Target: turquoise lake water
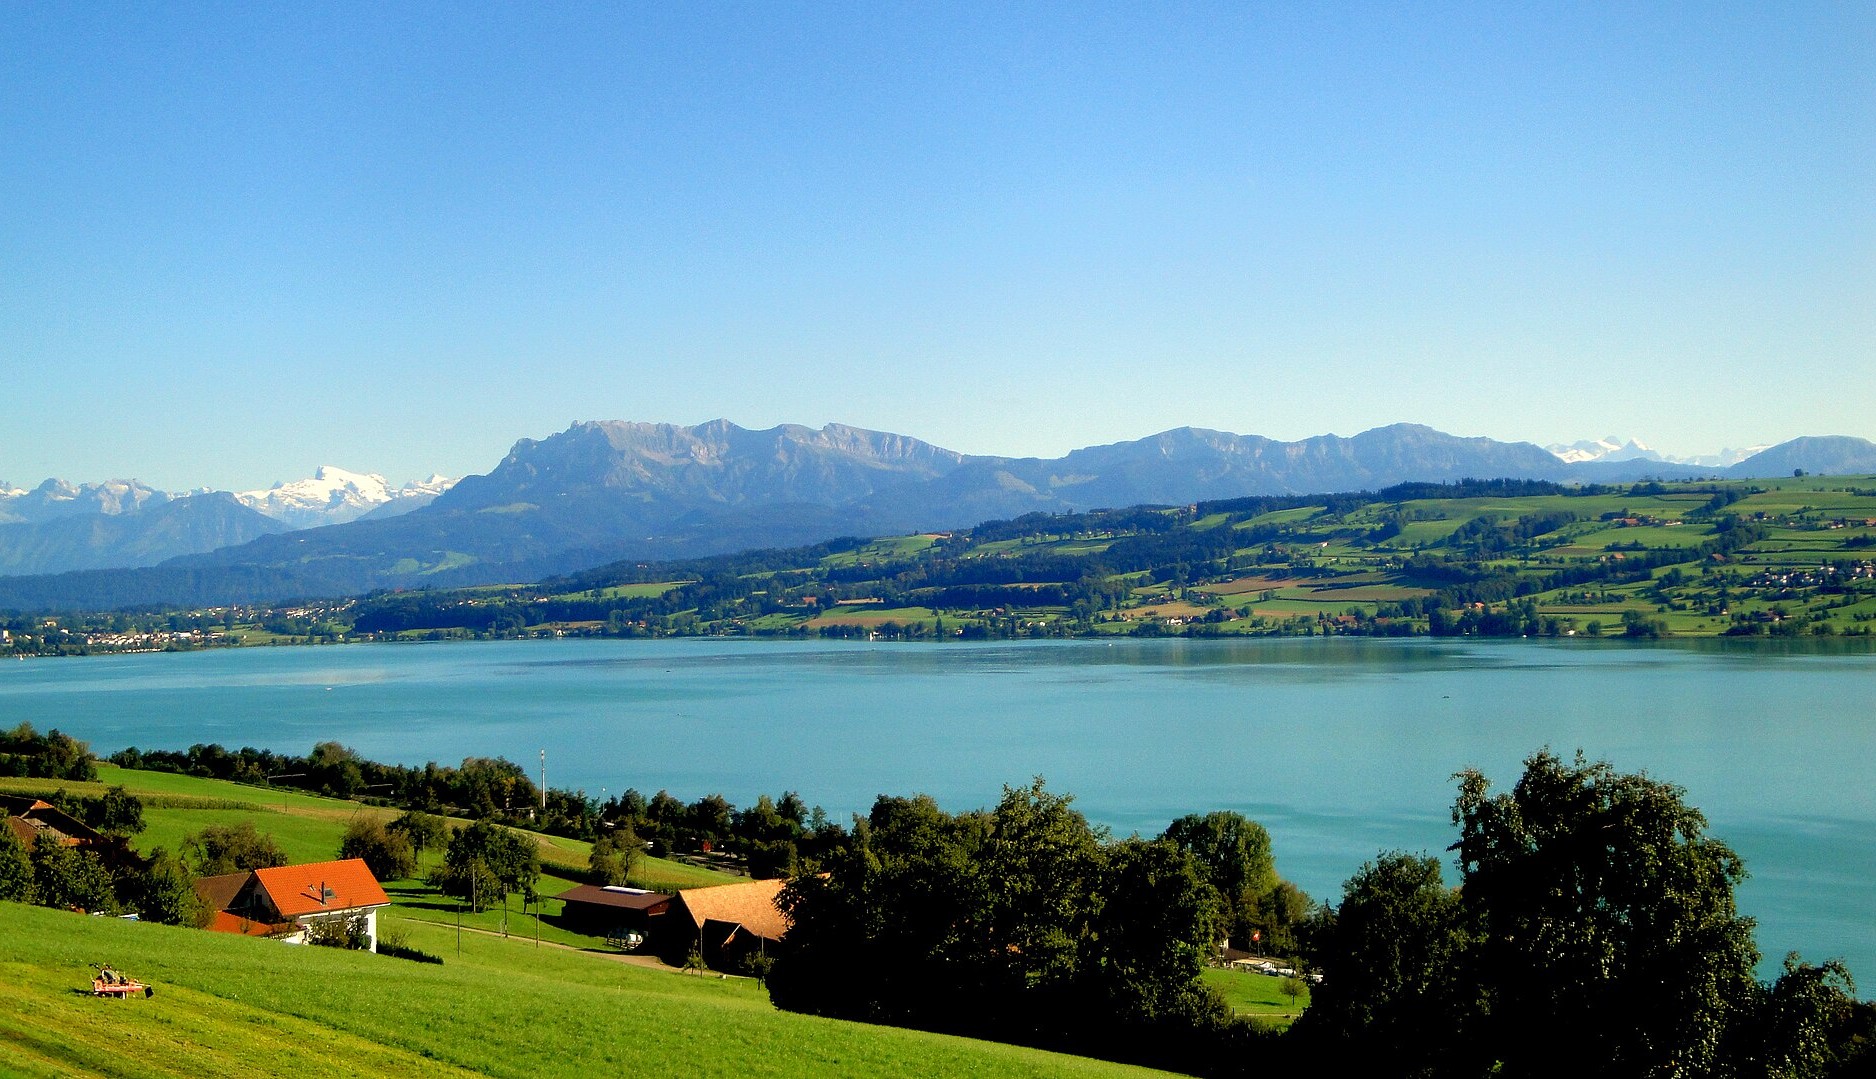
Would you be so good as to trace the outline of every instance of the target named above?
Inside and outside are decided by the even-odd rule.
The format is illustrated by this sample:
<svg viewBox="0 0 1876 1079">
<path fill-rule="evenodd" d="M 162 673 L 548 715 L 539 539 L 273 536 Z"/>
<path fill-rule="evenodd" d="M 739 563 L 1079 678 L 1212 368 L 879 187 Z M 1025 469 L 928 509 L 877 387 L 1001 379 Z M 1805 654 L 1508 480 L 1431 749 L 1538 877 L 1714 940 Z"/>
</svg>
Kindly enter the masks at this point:
<svg viewBox="0 0 1876 1079">
<path fill-rule="evenodd" d="M 503 755 L 534 771 L 545 748 L 550 785 L 599 792 L 668 790 L 686 801 L 718 791 L 740 806 L 790 788 L 837 817 L 865 811 L 877 794 L 930 793 L 951 810 L 983 806 L 1037 774 L 1115 832 L 1155 833 L 1183 813 L 1233 808 L 1263 822 L 1273 835 L 1279 871 L 1319 898 L 1331 898 L 1362 861 L 1387 848 L 1438 853 L 1450 867 L 1452 772 L 1477 766 L 1504 788 L 1537 748 L 1576 751 L 1679 784 L 1752 871 L 1739 896 L 1771 964 L 1794 948 L 1814 960 L 1840 955 L 1872 986 L 1876 972 L 1876 649 L 1841 645 L 1739 646 L 1729 644 L 1342 639 L 900 645 L 716 640 L 503 642 L 265 649 L 0 663 L 0 723 L 58 727 L 105 753 L 124 747 L 179 748 L 205 741 L 305 753 L 317 740 L 338 740 L 375 759 L 412 763 Z"/>
</svg>

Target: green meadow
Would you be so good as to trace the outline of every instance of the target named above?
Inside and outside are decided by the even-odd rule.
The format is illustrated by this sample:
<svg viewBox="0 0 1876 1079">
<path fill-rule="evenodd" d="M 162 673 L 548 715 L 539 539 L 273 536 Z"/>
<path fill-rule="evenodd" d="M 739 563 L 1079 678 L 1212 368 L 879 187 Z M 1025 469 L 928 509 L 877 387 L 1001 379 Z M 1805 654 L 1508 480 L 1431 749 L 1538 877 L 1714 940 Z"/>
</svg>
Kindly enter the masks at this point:
<svg viewBox="0 0 1876 1079">
<path fill-rule="evenodd" d="M 1016 1047 L 779 1012 L 756 982 L 626 964 L 601 940 L 563 928 L 556 893 L 569 882 L 543 877 L 538 907 L 512 894 L 507 905 L 472 914 L 418 879 L 385 882 L 394 905 L 379 916 L 382 934 L 445 960 L 442 966 L 0 903 L 0 1079 L 16 1076 L 220 1076 L 585 1075 L 600 1071 L 711 1076 L 914 1075 L 931 1074 L 1105 1076 L 1158 1073 Z M 149 800 L 137 848 L 179 847 L 182 837 L 209 824 L 251 823 L 276 838 L 294 861 L 331 859 L 352 813 L 391 814 L 385 808 L 194 777 L 105 767 L 99 784 L 51 783 L 90 794 L 116 783 Z M 668 890 L 740 879 L 685 863 L 647 857 L 633 883 Z M 111 1002 L 89 996 L 89 963 L 106 962 L 158 987 L 153 998 Z M 549 866 L 584 866 L 587 844 L 539 835 Z M 3 780 L 3 789 L 36 792 L 42 781 Z"/>
<path fill-rule="evenodd" d="M 328 1077 L 488 1075 L 522 1077 L 627 1074 L 745 1077 L 826 1076 L 1122 1076 L 1160 1073 L 991 1043 L 777 1012 L 755 982 L 655 971 L 518 939 L 465 933 L 459 956 L 453 929 L 402 921 L 411 945 L 447 957 L 442 965 L 420 964 L 378 955 L 308 947 L 0 903 L 0 931 L 8 945 L 0 961 L 0 1077 L 96 1076 L 159 1077 L 314 1075 Z M 107 962 L 157 988 L 154 997 L 114 1001 L 89 996 L 90 963 Z"/>
<path fill-rule="evenodd" d="M 1204 983 L 1216 990 L 1235 1014 L 1252 1018 L 1274 1026 L 1288 1026 L 1308 1005 L 1310 996 L 1307 984 L 1256 972 L 1208 967 L 1201 974 Z M 1286 982 L 1301 992 L 1293 998 L 1283 993 Z"/>
<path fill-rule="evenodd" d="M 112 785 L 122 786 L 143 800 L 145 829 L 131 840 L 134 848 L 146 855 L 159 847 L 178 853 L 185 838 L 211 825 L 232 826 L 247 822 L 275 839 L 293 863 L 336 858 L 347 824 L 359 814 L 391 818 L 398 810 L 339 799 L 180 774 L 122 768 L 100 762 L 97 783 L 0 777 L 0 791 L 45 797 L 61 789 L 77 794 L 99 794 Z M 525 833 L 535 840 L 546 877 L 538 889 L 545 894 L 561 891 L 586 871 L 591 844 L 571 838 Z M 646 856 L 640 860 L 630 883 L 657 891 L 706 886 L 742 879 L 711 869 L 673 860 Z M 434 892 L 417 882 L 408 882 L 417 890 Z M 425 866 L 437 860 L 434 852 L 425 858 Z"/>
</svg>

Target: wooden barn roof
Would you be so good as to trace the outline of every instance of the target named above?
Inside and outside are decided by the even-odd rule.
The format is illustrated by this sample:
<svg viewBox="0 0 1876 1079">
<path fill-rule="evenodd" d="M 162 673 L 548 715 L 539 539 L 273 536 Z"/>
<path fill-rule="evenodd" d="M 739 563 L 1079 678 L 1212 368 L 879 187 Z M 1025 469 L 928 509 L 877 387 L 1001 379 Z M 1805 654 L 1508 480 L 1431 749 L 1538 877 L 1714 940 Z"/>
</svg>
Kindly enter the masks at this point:
<svg viewBox="0 0 1876 1079">
<path fill-rule="evenodd" d="M 104 839 L 101 834 L 81 821 L 46 801 L 32 797 L 0 795 L 0 809 L 4 809 L 12 821 L 18 821 L 12 827 L 29 848 L 36 834 L 46 833 L 67 844 L 96 843 Z M 22 826 L 32 829 L 27 833 Z"/>
<path fill-rule="evenodd" d="M 774 901 L 787 883 L 785 878 L 680 890 L 679 896 L 695 928 L 701 931 L 708 920 L 738 924 L 754 934 L 778 941 L 785 935 L 787 923 Z"/>
<path fill-rule="evenodd" d="M 251 872 L 242 872 L 196 878 L 194 883 L 195 891 L 212 910 L 225 911 L 232 906 L 242 888 L 252 876 Z"/>
</svg>

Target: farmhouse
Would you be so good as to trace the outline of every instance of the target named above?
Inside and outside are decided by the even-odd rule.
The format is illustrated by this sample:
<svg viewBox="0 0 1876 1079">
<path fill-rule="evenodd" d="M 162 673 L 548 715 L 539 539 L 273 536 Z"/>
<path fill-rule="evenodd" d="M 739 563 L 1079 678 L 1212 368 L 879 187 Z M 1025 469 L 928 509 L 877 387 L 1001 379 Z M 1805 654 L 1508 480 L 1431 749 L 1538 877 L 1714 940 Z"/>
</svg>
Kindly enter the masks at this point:
<svg viewBox="0 0 1876 1079">
<path fill-rule="evenodd" d="M 12 829 L 23 845 L 30 850 L 36 838 L 41 835 L 49 836 L 64 847 L 101 847 L 110 844 L 107 838 L 87 825 L 47 802 L 36 798 L 10 795 L 0 795 L 0 811 L 5 814 L 5 824 Z"/>
<path fill-rule="evenodd" d="M 250 872 L 201 878 L 196 883 L 196 891 L 217 912 L 209 927 L 212 931 L 271 937 L 290 943 L 306 943 L 309 931 L 361 931 L 367 950 L 377 951 L 376 913 L 391 901 L 361 858 L 255 870 Z"/>
<path fill-rule="evenodd" d="M 787 880 L 776 879 L 680 890 L 670 906 L 670 929 L 664 936 L 660 952 L 667 962 L 682 963 L 694 947 L 710 967 L 721 970 L 735 970 L 749 953 L 767 953 L 786 933 L 787 923 L 775 901 Z"/>
</svg>

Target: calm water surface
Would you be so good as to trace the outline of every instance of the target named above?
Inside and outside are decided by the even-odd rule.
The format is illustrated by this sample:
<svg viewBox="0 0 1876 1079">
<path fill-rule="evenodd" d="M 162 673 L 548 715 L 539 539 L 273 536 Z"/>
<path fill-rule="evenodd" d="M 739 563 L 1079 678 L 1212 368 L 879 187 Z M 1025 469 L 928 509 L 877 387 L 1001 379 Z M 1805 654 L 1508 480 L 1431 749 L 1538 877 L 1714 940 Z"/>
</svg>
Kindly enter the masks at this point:
<svg viewBox="0 0 1876 1079">
<path fill-rule="evenodd" d="M 1753 872 L 1740 897 L 1766 955 L 1844 956 L 1867 983 L 1876 977 L 1876 649 L 1839 646 L 1742 647 L 1716 642 L 1662 644 L 1320 640 L 905 645 L 723 641 L 574 641 L 267 649 L 0 663 L 0 723 L 58 727 L 106 751 L 217 742 L 299 752 L 333 738 L 372 758 L 406 763 L 504 755 L 535 771 L 543 747 L 554 787 L 667 790 L 688 801 L 718 791 L 739 805 L 792 788 L 838 817 L 865 810 L 877 793 L 930 793 L 951 810 L 994 803 L 1002 787 L 1039 775 L 1117 833 L 1153 833 L 1182 813 L 1233 808 L 1261 821 L 1273 832 L 1280 871 L 1317 897 L 1333 898 L 1359 863 L 1385 848 L 1442 853 L 1451 841 L 1452 772 L 1473 765 L 1508 787 L 1526 755 L 1546 745 L 1680 783 Z"/>
</svg>

